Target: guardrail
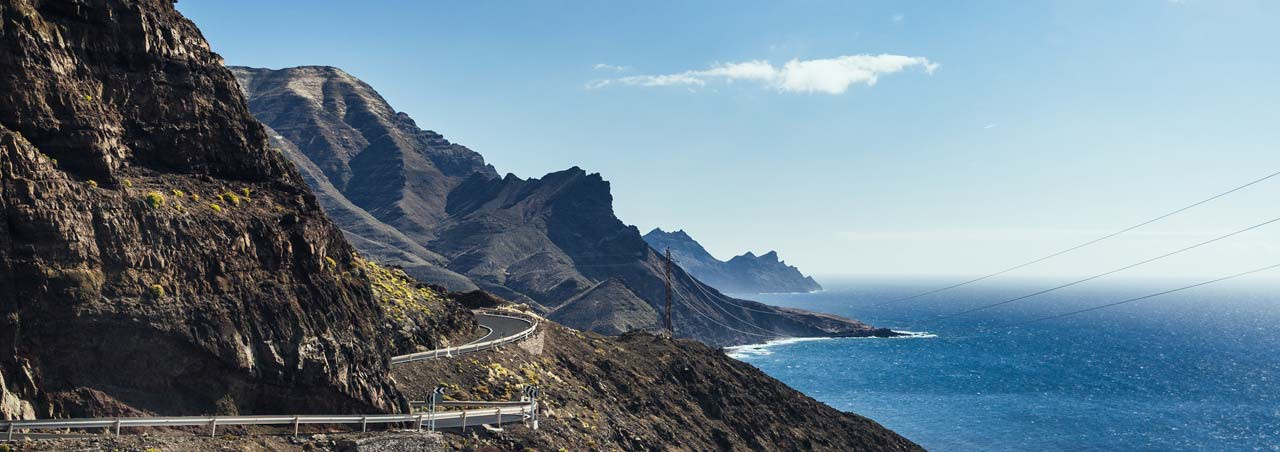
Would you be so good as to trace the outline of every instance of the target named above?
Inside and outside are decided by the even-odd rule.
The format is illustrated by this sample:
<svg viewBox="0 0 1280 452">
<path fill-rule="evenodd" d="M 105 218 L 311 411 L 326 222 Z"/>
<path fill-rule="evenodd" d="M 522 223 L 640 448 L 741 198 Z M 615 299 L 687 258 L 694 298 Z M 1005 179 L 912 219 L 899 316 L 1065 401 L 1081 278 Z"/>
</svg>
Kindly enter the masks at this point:
<svg viewBox="0 0 1280 452">
<path fill-rule="evenodd" d="M 511 336 L 488 341 L 427 351 L 391 357 L 390 365 L 396 365 L 453 356 L 495 348 L 499 346 L 522 340 L 535 333 L 539 321 L 510 315 L 505 315 L 490 311 L 487 311 L 483 314 L 520 320 L 530 324 L 529 328 Z"/>
<path fill-rule="evenodd" d="M 292 425 L 296 436 L 300 425 L 307 424 L 361 424 L 361 432 L 366 432 L 369 424 L 413 423 L 419 431 L 434 420 L 434 428 L 451 428 L 504 423 L 523 422 L 535 416 L 536 403 L 531 401 L 513 405 L 504 405 L 491 408 L 430 413 L 409 414 L 349 415 L 316 415 L 218 416 L 145 417 L 27 420 L 0 421 L 0 431 L 6 431 L 6 440 L 11 441 L 16 431 L 45 430 L 85 429 L 103 428 L 110 429 L 118 436 L 122 428 L 208 426 L 210 436 L 216 436 L 217 426 L 270 425 Z"/>
</svg>

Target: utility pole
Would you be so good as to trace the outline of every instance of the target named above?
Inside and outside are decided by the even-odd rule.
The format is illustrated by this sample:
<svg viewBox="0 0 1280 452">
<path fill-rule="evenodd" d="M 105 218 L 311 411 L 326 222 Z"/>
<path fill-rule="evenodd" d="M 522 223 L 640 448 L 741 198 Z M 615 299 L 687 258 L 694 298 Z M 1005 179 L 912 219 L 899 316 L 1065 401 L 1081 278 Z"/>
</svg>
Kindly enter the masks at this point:
<svg viewBox="0 0 1280 452">
<path fill-rule="evenodd" d="M 667 332 L 669 338 L 674 338 L 671 309 L 672 307 L 672 287 L 671 274 L 672 258 L 669 246 L 665 253 L 665 278 L 666 300 L 665 325 Z"/>
</svg>

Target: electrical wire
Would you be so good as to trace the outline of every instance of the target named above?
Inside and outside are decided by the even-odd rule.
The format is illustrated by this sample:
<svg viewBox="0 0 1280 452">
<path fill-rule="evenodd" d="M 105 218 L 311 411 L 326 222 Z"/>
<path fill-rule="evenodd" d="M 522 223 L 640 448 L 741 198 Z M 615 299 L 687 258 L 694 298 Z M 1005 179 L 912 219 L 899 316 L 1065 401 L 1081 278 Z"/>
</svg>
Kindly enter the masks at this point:
<svg viewBox="0 0 1280 452">
<path fill-rule="evenodd" d="M 1280 216 L 1267 221 L 1242 229 L 1168 253 L 1112 270 L 1026 295 L 961 311 L 927 320 L 914 326 L 918 326 L 936 322 L 967 314 L 1008 304 L 1082 283 L 1100 278 L 1136 267 L 1222 240 L 1280 221 Z"/>
<path fill-rule="evenodd" d="M 1126 233 L 1139 228 L 1162 220 L 1236 192 L 1280 175 L 1280 170 L 1255 180 L 1218 194 L 1151 219 L 1106 235 L 1065 249 L 1003 270 L 983 276 L 940 288 L 880 303 L 872 306 L 879 307 L 890 304 L 914 299 L 934 294 L 975 283 L 1030 266 Z"/>
<path fill-rule="evenodd" d="M 1116 306 L 1139 301 L 1194 288 L 1249 275 L 1273 269 L 1280 268 L 1280 263 L 1219 278 L 1164 291 L 1124 300 L 1073 311 L 1038 318 L 1031 320 L 1005 325 L 999 328 L 1011 328 L 1018 327 L 1033 323 L 1066 317 L 1088 312 L 1100 310 Z"/>
</svg>

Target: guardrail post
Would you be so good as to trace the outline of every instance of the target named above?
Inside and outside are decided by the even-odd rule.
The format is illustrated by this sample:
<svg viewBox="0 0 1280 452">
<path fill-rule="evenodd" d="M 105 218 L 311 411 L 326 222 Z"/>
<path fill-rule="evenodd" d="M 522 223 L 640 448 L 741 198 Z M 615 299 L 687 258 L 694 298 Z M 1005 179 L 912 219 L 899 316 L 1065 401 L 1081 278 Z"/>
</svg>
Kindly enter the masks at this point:
<svg viewBox="0 0 1280 452">
<path fill-rule="evenodd" d="M 215 416 L 211 419 L 210 428 L 211 426 L 210 435 L 211 437 L 215 437 L 216 435 L 217 420 Z"/>
<path fill-rule="evenodd" d="M 461 418 L 461 428 L 463 432 L 464 434 L 465 432 L 467 416 L 467 410 L 463 409 L 462 411 Z"/>
<path fill-rule="evenodd" d="M 15 426 L 14 422 L 10 422 L 8 428 L 7 441 L 12 441 L 14 432 L 14 426 Z"/>
<path fill-rule="evenodd" d="M 361 423 L 361 432 L 363 433 L 367 432 L 367 416 L 362 416 Z"/>
<path fill-rule="evenodd" d="M 420 432 L 422 431 L 423 420 L 423 416 L 424 415 L 421 414 L 417 415 L 417 431 Z"/>
<path fill-rule="evenodd" d="M 299 433 L 299 429 L 300 419 L 299 417 L 294 417 L 293 422 L 294 431 L 293 435 L 296 437 Z"/>
<path fill-rule="evenodd" d="M 114 435 L 117 437 L 121 436 L 120 435 L 121 420 L 118 418 L 116 418 L 113 425 L 114 429 Z"/>
<path fill-rule="evenodd" d="M 496 422 L 499 427 L 501 427 L 502 422 L 502 418 L 501 407 L 499 407 L 495 409 L 497 417 L 497 422 Z"/>
</svg>

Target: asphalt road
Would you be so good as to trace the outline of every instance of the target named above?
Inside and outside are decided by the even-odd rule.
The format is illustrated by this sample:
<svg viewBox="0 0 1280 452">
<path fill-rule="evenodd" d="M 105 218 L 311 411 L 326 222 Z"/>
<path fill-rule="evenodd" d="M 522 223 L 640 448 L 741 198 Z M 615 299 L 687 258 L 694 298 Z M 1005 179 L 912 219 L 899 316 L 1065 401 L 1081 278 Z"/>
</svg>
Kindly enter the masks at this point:
<svg viewBox="0 0 1280 452">
<path fill-rule="evenodd" d="M 528 321 L 506 317 L 497 316 L 488 314 L 478 313 L 475 316 L 478 323 L 482 326 L 490 329 L 489 333 L 483 337 L 471 342 L 476 343 L 515 335 L 529 328 L 530 324 Z"/>
</svg>

